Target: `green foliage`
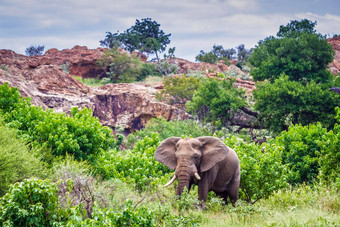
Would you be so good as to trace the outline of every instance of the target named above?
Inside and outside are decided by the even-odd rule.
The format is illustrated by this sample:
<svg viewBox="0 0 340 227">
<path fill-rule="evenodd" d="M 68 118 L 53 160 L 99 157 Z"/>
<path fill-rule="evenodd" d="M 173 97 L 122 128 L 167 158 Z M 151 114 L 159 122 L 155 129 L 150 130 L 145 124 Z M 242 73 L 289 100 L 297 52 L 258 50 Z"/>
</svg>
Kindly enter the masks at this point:
<svg viewBox="0 0 340 227">
<path fill-rule="evenodd" d="M 85 108 L 79 111 L 77 107 L 71 110 L 71 117 L 61 113 L 55 113 L 50 109 L 44 110 L 40 107 L 32 106 L 30 100 L 25 98 L 18 98 L 19 94 L 16 88 L 12 88 L 8 89 L 7 85 L 2 85 L 0 89 L 2 92 L 1 97 L 5 97 L 7 101 L 1 101 L 1 107 L 4 114 L 4 120 L 10 127 L 18 129 L 19 134 L 37 147 L 44 147 L 51 148 L 53 155 L 60 155 L 65 156 L 67 153 L 74 156 L 76 159 L 93 160 L 94 156 L 116 144 L 111 134 L 111 130 L 107 127 L 103 127 L 100 123 L 98 119 L 92 116 L 92 110 Z M 6 100 L 1 98 L 0 100 Z"/>
<path fill-rule="evenodd" d="M 334 127 L 334 129 L 325 134 L 320 141 L 317 142 L 320 147 L 319 163 L 320 169 L 320 177 L 322 181 L 328 184 L 335 182 L 339 191 L 340 188 L 340 174 L 339 176 L 340 170 L 340 108 L 336 107 L 337 114 L 336 118 L 338 122 Z"/>
<path fill-rule="evenodd" d="M 98 64 L 105 70 L 107 75 L 113 83 L 126 83 L 135 81 L 144 78 L 139 78 L 141 74 L 142 66 L 142 62 L 136 54 L 129 54 L 125 52 L 121 53 L 116 49 L 110 49 L 105 52 L 102 58 L 98 60 Z M 144 77 L 145 75 L 141 76 Z"/>
<path fill-rule="evenodd" d="M 234 79 L 229 80 L 225 80 L 219 81 L 215 79 L 210 79 L 203 82 L 195 93 L 191 101 L 186 103 L 187 110 L 189 113 L 193 113 L 198 115 L 199 119 L 212 122 L 217 126 L 221 126 L 226 125 L 229 119 L 242 107 L 246 106 L 246 101 L 241 97 L 244 95 L 244 91 L 233 86 Z"/>
<path fill-rule="evenodd" d="M 235 137 L 225 139 L 224 143 L 234 149 L 239 157 L 241 169 L 240 198 L 245 200 L 249 203 L 254 203 L 260 199 L 266 198 L 277 190 L 288 187 L 287 180 L 287 166 L 282 164 L 282 158 L 283 148 L 273 143 L 264 143 L 260 146 L 253 143 L 249 143 L 237 142 Z"/>
<path fill-rule="evenodd" d="M 177 73 L 178 69 L 177 65 L 175 64 L 168 63 L 170 62 L 166 60 L 162 60 L 164 61 L 160 61 L 157 65 L 157 68 L 158 72 L 162 75 L 166 75 L 173 74 Z"/>
<path fill-rule="evenodd" d="M 284 150 L 283 157 L 283 163 L 287 163 L 291 171 L 288 178 L 288 182 L 291 184 L 296 184 L 305 182 L 309 183 L 313 183 L 317 178 L 319 171 L 320 166 L 318 161 L 318 157 L 320 153 L 320 147 L 318 142 L 328 131 L 319 123 L 315 125 L 304 126 L 298 125 L 293 125 L 289 127 L 288 131 L 283 131 L 280 136 L 275 138 L 275 142 L 278 146 L 282 146 Z"/>
<path fill-rule="evenodd" d="M 113 48 L 123 46 L 127 50 L 131 52 L 136 50 L 141 52 L 145 52 L 148 54 L 155 54 L 158 61 L 159 61 L 158 52 L 162 52 L 165 51 L 166 47 L 170 42 L 169 38 L 172 34 L 165 34 L 160 28 L 160 24 L 154 21 L 150 18 L 146 18 L 139 20 L 137 18 L 135 24 L 124 32 L 119 34 L 107 32 L 106 38 L 100 42 L 101 45 L 106 47 Z"/>
<path fill-rule="evenodd" d="M 4 113 L 9 112 L 15 108 L 19 103 L 20 97 L 20 93 L 18 92 L 18 88 L 10 88 L 7 81 L 4 84 L 0 86 L 0 111 Z"/>
<path fill-rule="evenodd" d="M 293 20 L 285 26 L 283 25 L 280 26 L 279 31 L 277 34 L 278 37 L 297 37 L 302 33 L 307 33 L 314 34 L 316 33 L 315 26 L 317 25 L 317 21 L 313 22 L 309 20 L 305 19 L 304 19 L 300 21 Z"/>
<path fill-rule="evenodd" d="M 256 81 L 261 81 L 267 79 L 271 80 L 272 82 L 282 74 L 287 74 L 290 80 L 305 83 L 314 79 L 317 82 L 324 82 L 328 81 L 333 77 L 327 69 L 328 64 L 332 62 L 335 51 L 323 36 L 315 33 L 314 26 L 317 24 L 303 19 L 301 22 L 293 21 L 286 26 L 281 26 L 278 34 L 279 38 L 271 37 L 267 37 L 264 41 L 260 41 L 248 61 L 255 67 L 251 72 L 251 74 Z"/>
<path fill-rule="evenodd" d="M 184 104 L 189 100 L 191 100 L 195 91 L 196 91 L 200 84 L 200 79 L 199 79 L 192 77 L 187 77 L 183 75 L 184 76 L 174 76 L 168 77 L 164 80 L 163 85 L 164 83 L 164 88 L 161 92 L 157 92 L 156 94 L 156 98 L 163 101 L 167 101 L 170 104 Z"/>
<path fill-rule="evenodd" d="M 125 203 L 125 206 L 123 210 L 101 209 L 95 206 L 92 219 L 87 219 L 83 221 L 82 220 L 73 222 L 69 221 L 67 225 L 74 226 L 72 225 L 79 226 L 104 226 L 102 225 L 109 226 L 126 226 L 130 227 L 135 226 L 150 227 L 154 226 L 153 216 L 152 212 L 148 210 L 147 206 L 143 206 L 138 208 L 134 207 L 131 200 L 127 200 Z"/>
<path fill-rule="evenodd" d="M 120 152 L 115 150 L 112 150 L 104 153 L 99 157 L 97 158 L 96 167 L 98 172 L 106 179 L 115 178 L 134 183 L 136 184 L 137 189 L 142 190 L 146 190 L 149 185 L 153 186 L 155 181 L 158 177 L 163 176 L 171 171 L 166 166 L 158 162 L 154 158 L 154 153 L 160 141 L 156 133 L 150 137 L 146 137 L 142 140 L 137 142 L 136 143 L 131 151 Z"/>
<path fill-rule="evenodd" d="M 256 101 L 255 105 L 255 109 L 260 112 L 259 117 L 262 122 L 263 126 L 267 127 L 272 131 L 279 134 L 282 130 L 286 130 L 292 124 L 298 124 L 307 125 L 319 121 L 323 123 L 325 127 L 331 128 L 334 124 L 334 108 L 340 104 L 340 96 L 337 94 L 327 90 L 332 85 L 321 85 L 312 81 L 306 84 L 305 86 L 295 81 L 290 81 L 288 77 L 283 75 L 272 83 L 265 82 L 256 84 L 257 89 L 252 92 Z"/>
<path fill-rule="evenodd" d="M 57 185 L 48 180 L 29 179 L 22 182 L 12 185 L 8 193 L 0 199 L 0 223 L 3 223 L 3 226 L 50 226 L 57 225 L 60 219 L 63 218 L 63 213 L 58 211 L 58 189 Z"/>
<path fill-rule="evenodd" d="M 157 68 L 158 67 L 154 64 L 150 63 L 143 63 L 141 68 L 141 72 L 139 77 L 138 78 L 139 81 L 143 80 L 149 76 L 162 76 L 162 75 Z"/>
<path fill-rule="evenodd" d="M 188 120 L 178 121 L 180 120 L 168 121 L 163 118 L 153 118 L 146 124 L 145 128 L 132 134 L 128 135 L 128 144 L 134 143 L 146 137 L 151 137 L 155 133 L 157 133 L 160 141 L 162 141 L 172 136 L 177 137 L 191 137 L 208 136 L 212 136 L 211 130 L 198 124 L 198 122 L 192 120 Z"/>
<path fill-rule="evenodd" d="M 35 157 L 34 154 L 22 140 L 16 138 L 16 134 L 14 130 L 11 130 L 5 127 L 1 121 L 0 123 L 0 196 L 2 196 L 7 190 L 10 184 L 17 182 L 29 177 L 36 176 L 42 176 L 44 173 L 44 169 L 43 165 L 38 158 Z"/>
<path fill-rule="evenodd" d="M 26 48 L 25 52 L 27 56 L 28 55 L 29 56 L 42 55 L 44 50 L 44 46 L 39 46 L 41 45 L 36 46 L 32 45 L 30 47 Z"/>
</svg>

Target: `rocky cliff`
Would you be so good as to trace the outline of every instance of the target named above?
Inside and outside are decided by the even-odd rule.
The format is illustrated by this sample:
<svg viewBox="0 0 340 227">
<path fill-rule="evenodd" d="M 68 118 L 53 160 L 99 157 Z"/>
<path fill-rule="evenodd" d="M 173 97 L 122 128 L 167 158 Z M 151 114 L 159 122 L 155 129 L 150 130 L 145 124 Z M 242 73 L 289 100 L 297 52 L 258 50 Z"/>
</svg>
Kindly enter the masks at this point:
<svg viewBox="0 0 340 227">
<path fill-rule="evenodd" d="M 117 126 L 123 127 L 127 133 L 144 127 L 147 121 L 152 118 L 162 116 L 168 120 L 179 119 L 185 119 L 190 116 L 183 111 L 167 104 L 156 101 L 154 97 L 157 89 L 141 84 L 123 84 L 107 85 L 100 88 L 93 88 L 85 86 L 72 77 L 70 74 L 86 77 L 98 72 L 95 63 L 104 51 L 100 48 L 93 50 L 89 50 L 85 47 L 76 46 L 70 50 L 66 50 L 58 51 L 54 49 L 47 51 L 45 55 L 41 56 L 28 57 L 9 50 L 0 50 L 0 84 L 7 82 L 12 86 L 18 87 L 22 96 L 28 96 L 32 98 L 33 104 L 52 109 L 58 112 L 69 112 L 73 106 L 93 108 L 93 116 L 97 116 L 102 123 L 114 129 Z M 62 67 L 67 64 L 71 73 L 69 74 Z"/>
<path fill-rule="evenodd" d="M 335 49 L 335 54 L 333 62 L 329 65 L 330 72 L 331 70 L 333 74 L 338 74 L 340 71 L 340 36 L 338 36 L 327 40 L 330 44 L 332 44 L 334 51 Z"/>
</svg>

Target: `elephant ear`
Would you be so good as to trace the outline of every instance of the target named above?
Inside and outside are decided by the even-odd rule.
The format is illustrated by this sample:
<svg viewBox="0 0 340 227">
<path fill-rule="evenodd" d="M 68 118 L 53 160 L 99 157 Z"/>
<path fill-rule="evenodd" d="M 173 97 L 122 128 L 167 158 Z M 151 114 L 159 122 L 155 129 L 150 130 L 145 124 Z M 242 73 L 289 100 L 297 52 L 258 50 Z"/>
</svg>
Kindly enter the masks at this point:
<svg viewBox="0 0 340 227">
<path fill-rule="evenodd" d="M 155 159 L 160 162 L 164 164 L 170 168 L 171 169 L 175 169 L 177 165 L 177 160 L 175 155 L 176 147 L 177 142 L 182 138 L 179 137 L 170 137 L 162 142 L 158 147 L 154 155 Z"/>
<path fill-rule="evenodd" d="M 200 137 L 196 138 L 201 142 L 202 142 L 202 154 L 200 168 L 201 172 L 204 172 L 208 170 L 214 166 L 218 162 L 225 159 L 229 153 L 229 147 L 226 146 L 220 139 L 213 137 L 208 136 L 206 137 Z"/>
</svg>

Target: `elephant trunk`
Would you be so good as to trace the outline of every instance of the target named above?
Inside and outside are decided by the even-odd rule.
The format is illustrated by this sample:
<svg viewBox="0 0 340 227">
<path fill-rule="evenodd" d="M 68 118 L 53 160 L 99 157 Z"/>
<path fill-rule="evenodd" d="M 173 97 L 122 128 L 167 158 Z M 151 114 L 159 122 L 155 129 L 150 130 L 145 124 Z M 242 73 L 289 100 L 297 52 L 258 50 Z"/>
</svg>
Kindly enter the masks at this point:
<svg viewBox="0 0 340 227">
<path fill-rule="evenodd" d="M 181 167 L 176 170 L 177 173 L 176 173 L 178 181 L 178 185 L 176 191 L 176 195 L 180 195 L 179 196 L 182 194 L 185 187 L 189 190 L 189 187 L 191 176 L 190 172 L 189 172 L 187 167 Z"/>
</svg>

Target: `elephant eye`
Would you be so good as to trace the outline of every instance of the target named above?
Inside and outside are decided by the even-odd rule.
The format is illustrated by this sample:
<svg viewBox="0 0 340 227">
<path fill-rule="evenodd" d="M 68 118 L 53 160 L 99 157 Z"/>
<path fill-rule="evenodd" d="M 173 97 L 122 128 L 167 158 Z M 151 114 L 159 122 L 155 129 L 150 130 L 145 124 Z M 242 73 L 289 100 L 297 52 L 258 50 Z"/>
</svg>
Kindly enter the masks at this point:
<svg viewBox="0 0 340 227">
<path fill-rule="evenodd" d="M 197 159 L 198 157 L 197 153 L 196 155 L 195 153 L 194 158 Z"/>
</svg>

